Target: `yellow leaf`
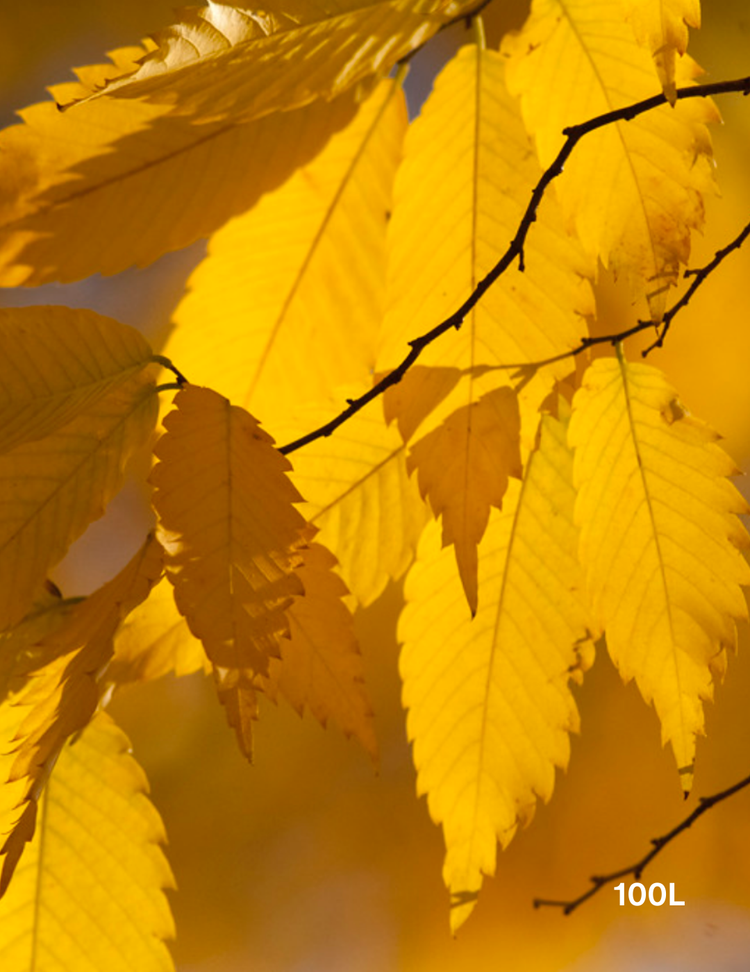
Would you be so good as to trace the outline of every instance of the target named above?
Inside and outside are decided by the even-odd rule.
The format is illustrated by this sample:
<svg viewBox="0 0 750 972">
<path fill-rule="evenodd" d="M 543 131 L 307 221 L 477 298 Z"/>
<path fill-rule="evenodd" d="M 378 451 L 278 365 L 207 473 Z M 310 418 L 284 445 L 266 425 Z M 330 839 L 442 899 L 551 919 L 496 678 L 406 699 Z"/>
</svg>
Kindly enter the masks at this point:
<svg viewBox="0 0 750 972">
<path fill-rule="evenodd" d="M 178 608 L 195 636 L 199 637 L 214 668 L 219 692 L 246 756 L 251 757 L 249 719 L 254 717 L 256 678 L 267 673 L 269 657 L 279 655 L 279 639 L 290 632 L 285 610 L 303 589 L 295 570 L 302 562 L 300 550 L 306 543 L 306 522 L 293 505 L 303 500 L 286 475 L 292 465 L 273 448 L 273 440 L 249 413 L 209 389 L 188 385 L 175 396 L 175 408 L 164 420 L 165 433 L 154 449 L 159 462 L 151 473 L 154 506 L 159 516 L 159 534 L 166 551 L 166 568 Z"/>
<path fill-rule="evenodd" d="M 408 476 L 405 460 L 406 449 L 397 430 L 387 428 L 377 404 L 356 414 L 330 437 L 317 440 L 294 453 L 294 471 L 290 476 L 307 501 L 302 510 L 309 521 L 320 530 L 318 538 L 338 559 L 343 580 L 361 605 L 369 605 L 382 593 L 389 579 L 399 579 L 412 560 L 417 541 L 428 515 L 415 483 Z M 295 421 L 283 425 L 283 441 L 288 442 L 318 426 L 330 418 L 335 409 L 332 403 L 327 406 L 305 408 Z M 364 387 L 347 389 L 354 397 L 364 392 Z"/>
<path fill-rule="evenodd" d="M 40 640 L 17 654 L 9 682 L 10 696 L 3 706 L 4 712 L 0 721 L 3 731 L 2 755 L 13 753 L 12 759 L 3 778 L 11 784 L 14 801 L 9 805 L 4 802 L 0 833 L 9 834 L 0 851 L 3 866 L 0 878 L 0 896 L 6 890 L 25 845 L 32 838 L 35 828 L 39 798 L 66 740 L 87 725 L 96 710 L 102 691 L 102 677 L 113 651 L 112 640 L 118 626 L 127 613 L 144 600 L 163 571 L 163 552 L 153 537 L 149 537 L 143 547 L 117 576 L 86 599 L 54 619 L 54 625 Z"/>
<path fill-rule="evenodd" d="M 710 139 L 704 122 L 718 120 L 716 110 L 707 99 L 694 99 L 651 111 L 628 122 L 619 122 L 585 136 L 566 162 L 564 174 L 556 180 L 557 197 L 586 250 L 629 281 L 635 295 L 647 295 L 653 319 L 659 319 L 664 310 L 669 287 L 674 284 L 690 250 L 690 230 L 701 227 L 704 217 L 703 193 L 713 191 Z M 657 77 L 649 53 L 638 44 L 623 16 L 622 0 L 535 0 L 530 17 L 522 31 L 504 44 L 510 91 L 520 96 L 525 124 L 535 137 L 542 166 L 549 166 L 562 144 L 564 128 L 653 95 Z M 688 84 L 699 69 L 688 57 L 679 63 L 677 81 Z"/>
<path fill-rule="evenodd" d="M 391 192 L 406 124 L 404 96 L 397 81 L 384 81 L 345 129 L 334 136 L 317 158 L 246 214 L 233 220 L 210 240 L 209 254 L 190 278 L 189 291 L 175 313 L 176 328 L 165 351 L 192 382 L 214 387 L 235 403 L 264 416 L 275 434 L 279 414 L 325 398 L 340 384 L 368 380 L 374 361 L 374 347 L 384 305 L 387 218 L 391 205 Z M 207 329 L 218 335 L 214 342 L 204 341 Z"/>
<path fill-rule="evenodd" d="M 688 43 L 688 25 L 699 29 L 701 22 L 700 0 L 623 0 L 627 18 L 631 24 L 637 41 L 650 50 L 666 97 L 674 106 L 676 89 L 675 72 L 676 54 L 682 55 L 686 52 Z"/>
<path fill-rule="evenodd" d="M 4 972 L 26 972 L 56 968 L 122 972 L 171 972 L 173 965 L 163 940 L 174 937 L 173 922 L 163 889 L 174 887 L 174 880 L 160 845 L 166 840 L 162 822 L 147 796 L 148 785 L 144 774 L 130 754 L 129 741 L 106 715 L 100 714 L 73 743 L 64 746 L 45 794 L 38 831 L 0 907 L 0 965 Z"/>
<path fill-rule="evenodd" d="M 49 569 L 63 557 L 69 546 L 93 520 L 101 516 L 106 505 L 122 485 L 127 460 L 146 442 L 154 427 L 158 406 L 150 368 L 137 372 L 82 411 L 70 422 L 52 434 L 32 442 L 24 443 L 0 456 L 0 630 L 19 621 L 31 607 L 33 596 L 46 577 Z"/>
<path fill-rule="evenodd" d="M 4 286 L 34 285 L 55 281 L 70 282 L 96 273 L 114 274 L 134 264 L 145 266 L 169 250 L 179 249 L 212 232 L 228 219 L 254 205 L 263 193 L 276 188 L 301 164 L 314 157 L 332 133 L 347 124 L 356 109 L 354 99 L 347 94 L 333 102 L 321 102 L 247 123 L 233 116 L 222 122 L 207 123 L 201 118 L 173 117 L 166 108 L 135 100 L 95 102 L 61 114 L 52 101 L 33 105 L 20 113 L 24 123 L 0 132 L 0 284 Z M 87 92 L 82 84 L 66 84 L 51 88 L 52 96 L 61 101 Z"/>
<path fill-rule="evenodd" d="M 429 499 L 434 515 L 442 518 L 442 546 L 454 544 L 459 572 L 472 615 L 477 612 L 477 545 L 484 534 L 492 505 L 500 510 L 510 475 L 521 478 L 520 421 L 517 396 L 511 388 L 502 387 L 455 411 L 437 428 L 418 441 L 411 449 L 406 463 L 410 474 L 417 470 L 421 496 Z"/>
<path fill-rule="evenodd" d="M 111 81 L 92 98 L 143 98 L 172 105 L 177 112 L 207 114 L 216 119 L 235 115 L 240 106 L 248 119 L 275 111 L 286 111 L 320 97 L 330 99 L 373 73 L 383 77 L 398 60 L 426 41 L 447 22 L 478 6 L 474 0 L 266 0 L 261 11 L 210 0 L 206 7 L 183 8 L 181 21 L 156 35 L 157 47 L 146 55 L 134 73 Z"/>
<path fill-rule="evenodd" d="M 443 826 L 447 852 L 443 874 L 452 898 L 451 927 L 455 931 L 470 914 L 485 875 L 495 872 L 497 840 L 507 847 L 520 822 L 531 819 L 537 795 L 547 801 L 552 794 L 555 766 L 566 766 L 569 758 L 569 731 L 578 729 L 578 715 L 568 682 L 573 672 L 590 664 L 590 646 L 581 594 L 582 578 L 575 557 L 577 534 L 573 521 L 572 457 L 565 443 L 565 424 L 544 416 L 539 449 L 528 459 L 523 483 L 511 479 L 501 513 L 494 510 L 479 549 L 479 609 L 472 621 L 448 550 L 441 550 L 437 524 L 428 526 L 405 586 L 406 605 L 399 624 L 404 705 L 408 708 L 407 731 L 413 743 L 419 794 L 426 793 L 432 819 Z"/>
<path fill-rule="evenodd" d="M 575 448 L 576 520 L 581 530 L 580 557 L 595 618 L 606 631 L 608 649 L 624 680 L 635 678 L 645 700 L 654 704 L 662 725 L 662 741 L 672 745 L 686 793 L 692 781 L 696 737 L 705 728 L 701 701 L 712 697 L 712 675 L 724 672 L 726 649 L 736 645 L 735 619 L 748 616 L 740 584 L 750 584 L 750 570 L 737 548 L 749 545 L 748 537 L 736 514 L 748 512 L 748 506 L 726 477 L 736 472 L 734 464 L 716 443 L 716 434 L 685 411 L 660 371 L 644 364 L 629 364 L 621 357 L 598 359 L 589 369 L 575 398 L 569 440 Z"/>
<path fill-rule="evenodd" d="M 432 94 L 406 136 L 404 161 L 396 178 L 394 211 L 389 230 L 389 303 L 377 370 L 389 370 L 404 358 L 409 340 L 427 331 L 454 312 L 499 259 L 514 235 L 541 171 L 531 157 L 532 149 L 515 104 L 504 87 L 504 64 L 498 53 L 471 46 L 463 47 L 437 78 Z M 460 331 L 428 346 L 420 358 L 420 364 L 467 369 L 531 362 L 571 350 L 587 331 L 584 316 L 594 313 L 590 284 L 582 278 L 594 269 L 566 228 L 553 196 L 544 200 L 527 242 L 524 273 L 513 267 L 492 287 L 466 319 Z M 531 397 L 541 401 L 555 380 L 571 370 L 568 361 L 538 371 Z M 467 403 L 465 390 L 458 388 L 452 409 Z M 511 382 L 507 371 L 503 378 L 493 377 L 494 384 Z M 477 384 L 469 401 L 482 392 Z"/>
<path fill-rule="evenodd" d="M 127 682 L 152 680 L 172 672 L 178 677 L 202 670 L 208 674 L 210 667 L 201 642 L 192 635 L 185 619 L 177 610 L 172 585 L 165 579 L 156 585 L 146 600 L 131 612 L 115 636 L 114 656 L 106 672 L 107 680 L 119 685 Z"/>
<path fill-rule="evenodd" d="M 296 597 L 288 612 L 291 638 L 281 641 L 281 659 L 271 659 L 269 677 L 264 683 L 264 691 L 272 698 L 282 695 L 301 716 L 307 707 L 323 726 L 332 718 L 347 736 L 355 736 L 374 760 L 378 756 L 371 708 L 365 691 L 362 660 L 354 633 L 351 614 L 341 599 L 348 593 L 346 586 L 332 570 L 336 563 L 335 557 L 319 543 L 313 543 L 305 553 L 305 564 L 297 570 L 306 594 L 302 597 Z"/>
<path fill-rule="evenodd" d="M 0 454 L 23 442 L 38 439 L 51 434 L 143 368 L 151 360 L 152 352 L 147 342 L 135 329 L 87 310 L 56 306 L 0 308 Z"/>
</svg>

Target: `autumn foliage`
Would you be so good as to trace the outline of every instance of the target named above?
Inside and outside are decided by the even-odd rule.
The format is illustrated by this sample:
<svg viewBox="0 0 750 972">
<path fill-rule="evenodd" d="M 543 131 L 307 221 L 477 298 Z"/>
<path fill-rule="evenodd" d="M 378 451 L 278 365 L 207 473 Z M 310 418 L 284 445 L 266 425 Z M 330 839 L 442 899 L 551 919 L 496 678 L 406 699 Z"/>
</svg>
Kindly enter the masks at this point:
<svg viewBox="0 0 750 972">
<path fill-rule="evenodd" d="M 655 709 L 685 793 L 690 793 L 705 710 L 747 613 L 746 502 L 731 480 L 738 471 L 711 428 L 689 412 L 667 374 L 622 342 L 628 329 L 661 344 L 678 312 L 694 235 L 716 190 L 709 125 L 720 120 L 716 104 L 696 87 L 701 69 L 686 53 L 689 27 L 700 27 L 699 0 L 535 0 L 522 29 L 488 45 L 477 0 L 270 0 L 262 8 L 213 1 L 182 10 L 172 27 L 77 73 L 0 134 L 0 285 L 27 287 L 117 273 L 209 237 L 207 253 L 191 275 L 165 344 L 154 349 L 137 330 L 89 310 L 57 306 L 0 307 L 0 966 L 9 972 L 51 967 L 152 970 L 172 967 L 164 942 L 174 932 L 164 892 L 172 883 L 161 824 L 124 735 L 104 709 L 122 685 L 207 672 L 244 755 L 252 759 L 254 726 L 263 695 L 337 726 L 378 762 L 375 722 L 352 615 L 403 578 L 400 674 L 418 788 L 443 834 L 452 931 L 468 918 L 498 855 L 552 792 L 580 723 L 575 692 L 600 651 Z M 85 598 L 61 596 L 49 573 L 119 491 L 134 460 L 149 454 L 154 527 L 123 571 Z M 416 117 L 409 118 L 403 87 L 412 55 L 444 28 L 468 19 L 471 27 Z M 634 310 L 620 333 L 596 317 L 595 283 L 604 271 L 615 276 Z M 570 129 L 662 93 L 656 104 L 583 130 L 559 165 Z"/>
</svg>

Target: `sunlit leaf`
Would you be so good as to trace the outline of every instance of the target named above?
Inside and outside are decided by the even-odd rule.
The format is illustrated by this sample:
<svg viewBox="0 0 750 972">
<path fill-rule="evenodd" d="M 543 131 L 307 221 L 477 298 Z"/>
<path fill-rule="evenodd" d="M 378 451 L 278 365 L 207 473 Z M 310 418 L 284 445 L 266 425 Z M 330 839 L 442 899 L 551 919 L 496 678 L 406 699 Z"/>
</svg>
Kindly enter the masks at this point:
<svg viewBox="0 0 750 972">
<path fill-rule="evenodd" d="M 211 385 L 235 403 L 262 415 L 274 434 L 280 414 L 326 398 L 337 385 L 368 380 L 374 361 L 374 349 L 385 298 L 386 231 L 392 187 L 406 124 L 406 109 L 399 83 L 388 80 L 370 97 L 347 128 L 335 135 L 318 157 L 248 213 L 232 221 L 212 237 L 208 255 L 189 280 L 189 291 L 175 313 L 176 327 L 165 350 L 192 382 Z M 222 334 L 220 340 L 206 343 L 206 329 Z"/>
<path fill-rule="evenodd" d="M 8 768 L 2 780 L 7 780 L 14 798 L 9 804 L 5 803 L 8 795 L 3 793 L 0 832 L 8 835 L 0 850 L 1 869 L 0 894 L 4 893 L 26 844 L 34 835 L 40 796 L 66 740 L 86 726 L 94 714 L 103 691 L 102 676 L 113 651 L 112 639 L 117 628 L 127 613 L 144 600 L 163 570 L 163 552 L 152 536 L 116 577 L 55 621 L 51 629 L 15 657 L 1 719 L 3 765 Z"/>
<path fill-rule="evenodd" d="M 154 427 L 158 405 L 150 368 L 136 373 L 78 414 L 74 419 L 52 434 L 35 441 L 21 444 L 0 457 L 0 630 L 20 620 L 31 607 L 33 597 L 51 567 L 61 559 L 70 545 L 92 521 L 102 515 L 107 504 L 123 484 L 126 462 L 146 442 Z"/>
<path fill-rule="evenodd" d="M 383 75 L 401 58 L 430 38 L 442 26 L 478 5 L 474 0 L 267 0 L 261 10 L 209 0 L 208 6 L 183 8 L 180 21 L 156 36 L 157 48 L 146 55 L 135 73 L 110 81 L 96 97 L 141 98 L 167 103 L 182 113 L 209 113 L 217 119 L 236 114 L 240 106 L 248 119 L 277 110 L 286 111 L 319 97 L 331 98 L 372 74 Z"/>
<path fill-rule="evenodd" d="M 676 86 L 675 75 L 676 55 L 683 55 L 688 47 L 688 27 L 700 28 L 701 19 L 700 0 L 624 0 L 626 15 L 633 28 L 637 40 L 651 51 L 665 94 L 674 105 Z"/>
<path fill-rule="evenodd" d="M 74 310 L 67 307 L 42 306 L 0 309 L 0 454 L 20 443 L 41 438 L 56 431 L 111 390 L 145 367 L 152 355 L 148 342 L 135 329 L 84 309 Z"/>
<path fill-rule="evenodd" d="M 153 501 L 159 517 L 159 535 L 166 550 L 166 568 L 180 613 L 184 615 L 194 635 L 201 639 L 215 672 L 219 694 L 245 754 L 250 757 L 250 719 L 254 717 L 256 678 L 267 673 L 269 657 L 279 655 L 279 639 L 290 631 L 286 613 L 293 595 L 304 593 L 295 569 L 302 563 L 300 548 L 306 544 L 305 521 L 294 506 L 302 498 L 286 476 L 291 464 L 273 448 L 273 441 L 250 414 L 209 389 L 189 385 L 176 394 L 174 410 L 164 420 L 165 433 L 154 448 L 159 462 L 149 477 L 155 489 Z"/>
<path fill-rule="evenodd" d="M 20 112 L 23 122 L 0 133 L 0 283 L 4 286 L 35 285 L 52 281 L 70 282 L 94 273 L 114 274 L 134 264 L 145 266 L 169 250 L 179 249 L 212 232 L 233 216 L 246 210 L 320 150 L 332 132 L 346 125 L 355 111 L 354 99 L 347 94 L 333 102 L 320 102 L 243 124 L 235 115 L 221 122 L 202 123 L 205 119 L 172 116 L 166 107 L 133 100 L 86 104 L 64 114 L 50 101 L 31 106 Z M 53 96 L 62 101 L 87 93 L 86 85 L 72 83 L 51 88 Z M 127 67 L 144 50 L 132 49 L 111 54 Z M 90 84 L 108 72 L 104 67 L 78 71 Z"/>
<path fill-rule="evenodd" d="M 616 123 L 586 136 L 565 164 L 565 172 L 556 182 L 556 191 L 569 220 L 587 250 L 629 281 L 635 295 L 647 295 L 652 316 L 657 320 L 664 311 L 667 293 L 690 254 L 690 232 L 704 224 L 704 194 L 713 192 L 710 139 L 704 123 L 718 119 L 716 110 L 708 99 L 692 99 L 643 114 L 631 121 Z M 508 83 L 512 92 L 520 96 L 524 119 L 535 138 L 542 166 L 549 166 L 563 142 L 563 128 L 654 95 L 659 81 L 649 52 L 637 43 L 630 25 L 623 20 L 622 0 L 535 0 L 529 20 L 517 36 L 507 38 L 503 50 L 508 60 Z M 677 64 L 677 82 L 687 85 L 699 70 L 687 56 Z"/>
<path fill-rule="evenodd" d="M 337 561 L 321 544 L 313 543 L 305 552 L 305 563 L 297 572 L 306 594 L 295 599 L 288 612 L 290 637 L 281 642 L 281 659 L 271 659 L 269 678 L 264 684 L 264 692 L 274 698 L 281 694 L 301 715 L 306 708 L 325 726 L 330 718 L 348 735 L 356 738 L 375 760 L 377 752 L 372 712 L 365 690 L 362 660 L 353 628 L 351 615 L 341 598 L 348 593 L 345 585 L 332 569 Z"/>
<path fill-rule="evenodd" d="M 737 548 L 750 546 L 750 539 L 736 514 L 748 512 L 748 505 L 727 478 L 737 469 L 716 442 L 717 435 L 685 410 L 661 373 L 650 365 L 628 363 L 621 357 L 600 359 L 590 367 L 575 398 L 569 440 L 575 448 L 576 520 L 581 530 L 580 557 L 595 618 L 606 631 L 608 650 L 625 680 L 635 678 L 645 700 L 653 703 L 662 724 L 662 740 L 672 744 L 685 792 L 691 788 L 696 735 L 704 733 L 703 701 L 712 697 L 714 676 L 724 674 L 727 649 L 736 645 L 735 619 L 748 616 L 740 584 L 750 584 L 750 569 Z"/>
<path fill-rule="evenodd" d="M 413 745 L 419 792 L 427 795 L 431 817 L 443 826 L 447 852 L 443 875 L 452 898 L 451 925 L 454 932 L 472 912 L 484 875 L 495 871 L 497 841 L 505 848 L 521 822 L 529 822 L 538 796 L 547 801 L 552 794 L 555 767 L 568 765 L 570 731 L 578 729 L 578 715 L 568 684 L 571 674 L 591 661 L 581 575 L 576 559 L 577 532 L 573 524 L 572 456 L 565 443 L 565 424 L 546 416 L 542 422 L 541 444 L 527 462 L 523 484 L 511 479 L 501 512 L 492 510 L 488 527 L 479 547 L 479 609 L 472 621 L 449 549 L 441 551 L 438 525 L 426 528 L 416 562 L 407 577 L 405 591 L 407 605 L 399 623 L 404 703 L 408 710 L 407 730 Z"/>
<path fill-rule="evenodd" d="M 4 972 L 28 972 L 47 969 L 106 969 L 110 972 L 171 972 L 173 965 L 163 940 L 174 936 L 174 926 L 163 889 L 174 887 L 174 880 L 160 845 L 165 842 L 164 826 L 147 796 L 148 786 L 144 773 L 131 756 L 129 741 L 107 716 L 101 713 L 76 740 L 63 748 L 45 792 L 38 831 L 0 907 L 0 964 Z"/>
</svg>

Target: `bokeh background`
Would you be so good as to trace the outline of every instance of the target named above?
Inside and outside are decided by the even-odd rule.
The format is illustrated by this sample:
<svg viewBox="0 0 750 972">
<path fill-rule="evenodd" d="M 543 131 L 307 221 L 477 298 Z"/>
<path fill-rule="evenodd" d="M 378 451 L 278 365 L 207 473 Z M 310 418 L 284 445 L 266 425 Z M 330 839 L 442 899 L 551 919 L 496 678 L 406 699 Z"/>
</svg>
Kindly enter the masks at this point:
<svg viewBox="0 0 750 972">
<path fill-rule="evenodd" d="M 121 692 L 111 710 L 129 734 L 169 833 L 168 853 L 180 890 L 170 896 L 179 934 L 172 950 L 179 972 L 557 972 L 746 972 L 750 965 L 750 790 L 715 808 L 665 850 L 645 874 L 644 882 L 673 883 L 684 908 L 619 907 L 617 893 L 605 889 L 570 917 L 531 906 L 535 896 L 572 898 L 586 888 L 588 876 L 630 864 L 696 805 L 697 796 L 718 791 L 750 772 L 750 652 L 746 633 L 707 717 L 708 737 L 700 743 L 694 795 L 684 803 L 671 755 L 661 749 L 656 715 L 641 700 L 633 684 L 624 688 L 603 651 L 578 694 L 583 734 L 573 740 L 571 767 L 558 777 L 555 795 L 499 859 L 497 877 L 487 881 L 475 913 L 455 940 L 448 933 L 448 899 L 441 880 L 442 840 L 418 799 L 400 700 L 394 633 L 401 589 L 395 584 L 379 604 L 356 615 L 382 754 L 377 772 L 356 745 L 284 709 L 265 705 L 256 735 L 256 763 L 252 768 L 241 758 L 209 682 L 200 676 L 166 680 Z M 750 243 L 746 251 L 733 255 L 675 323 L 664 350 L 653 355 L 693 412 L 724 433 L 726 447 L 743 469 L 750 468 Z M 171 19 L 170 0 L 39 0 L 29 5 L 0 0 L 0 121 L 11 125 L 14 109 L 44 98 L 44 85 L 67 79 L 71 66 L 101 61 L 105 51 L 134 41 Z M 60 303 L 93 308 L 141 328 L 157 342 L 204 246 L 200 243 L 145 270 L 31 291 L 0 291 L 0 304 Z M 720 195 L 709 201 L 706 233 L 695 241 L 693 265 L 701 265 L 750 219 L 750 102 L 730 95 L 719 102 L 726 123 L 713 132 Z M 87 592 L 113 574 L 140 544 L 149 517 L 146 498 L 131 484 L 54 575 L 67 594 Z M 703 0 L 704 30 L 692 34 L 690 51 L 714 80 L 750 74 L 750 11 L 746 0 Z M 429 89 L 429 78 L 465 37 L 459 26 L 441 35 L 413 64 L 409 93 L 414 111 Z M 605 334 L 630 324 L 633 313 L 626 296 L 603 274 L 599 293 L 600 326 Z M 527 3 L 496 0 L 485 13 L 490 43 L 524 20 Z"/>
</svg>

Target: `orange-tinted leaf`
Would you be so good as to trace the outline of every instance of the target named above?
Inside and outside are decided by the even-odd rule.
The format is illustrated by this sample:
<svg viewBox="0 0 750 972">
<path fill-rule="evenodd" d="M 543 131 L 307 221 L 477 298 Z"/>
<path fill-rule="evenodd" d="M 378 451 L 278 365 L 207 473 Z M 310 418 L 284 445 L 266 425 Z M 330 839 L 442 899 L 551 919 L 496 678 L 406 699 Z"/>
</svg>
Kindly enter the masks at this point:
<svg viewBox="0 0 750 972">
<path fill-rule="evenodd" d="M 273 441 L 250 414 L 209 389 L 189 385 L 176 394 L 174 410 L 163 420 L 166 431 L 154 450 L 159 462 L 150 475 L 155 489 L 153 501 L 160 519 L 159 535 L 165 547 L 167 575 L 174 586 L 176 605 L 203 644 L 214 669 L 219 692 L 244 751 L 250 757 L 250 718 L 254 717 L 256 706 L 254 696 L 257 677 L 267 673 L 269 657 L 279 655 L 279 639 L 290 632 L 286 612 L 293 596 L 304 592 L 295 570 L 301 563 L 300 548 L 305 545 L 305 521 L 293 505 L 303 500 L 286 476 L 292 465 L 273 447 Z"/>
<path fill-rule="evenodd" d="M 442 518 L 443 546 L 454 545 L 460 575 L 472 615 L 477 611 L 477 546 L 485 532 L 491 507 L 501 508 L 510 475 L 521 478 L 520 421 L 517 396 L 511 388 L 502 387 L 455 411 L 442 424 L 412 446 L 407 461 L 409 472 L 417 471 L 421 495 L 428 498 L 435 516 Z"/>
<path fill-rule="evenodd" d="M 306 592 L 303 597 L 296 597 L 289 611 L 290 638 L 281 643 L 281 659 L 272 659 L 269 676 L 263 690 L 274 699 L 280 693 L 301 715 L 306 707 L 325 726 L 330 718 L 348 735 L 356 737 L 374 759 L 378 756 L 372 714 L 364 688 L 362 659 L 353 629 L 351 614 L 341 598 L 348 593 L 344 582 L 332 571 L 337 561 L 327 549 L 314 542 L 304 553 L 305 562 L 297 572 Z"/>
</svg>

